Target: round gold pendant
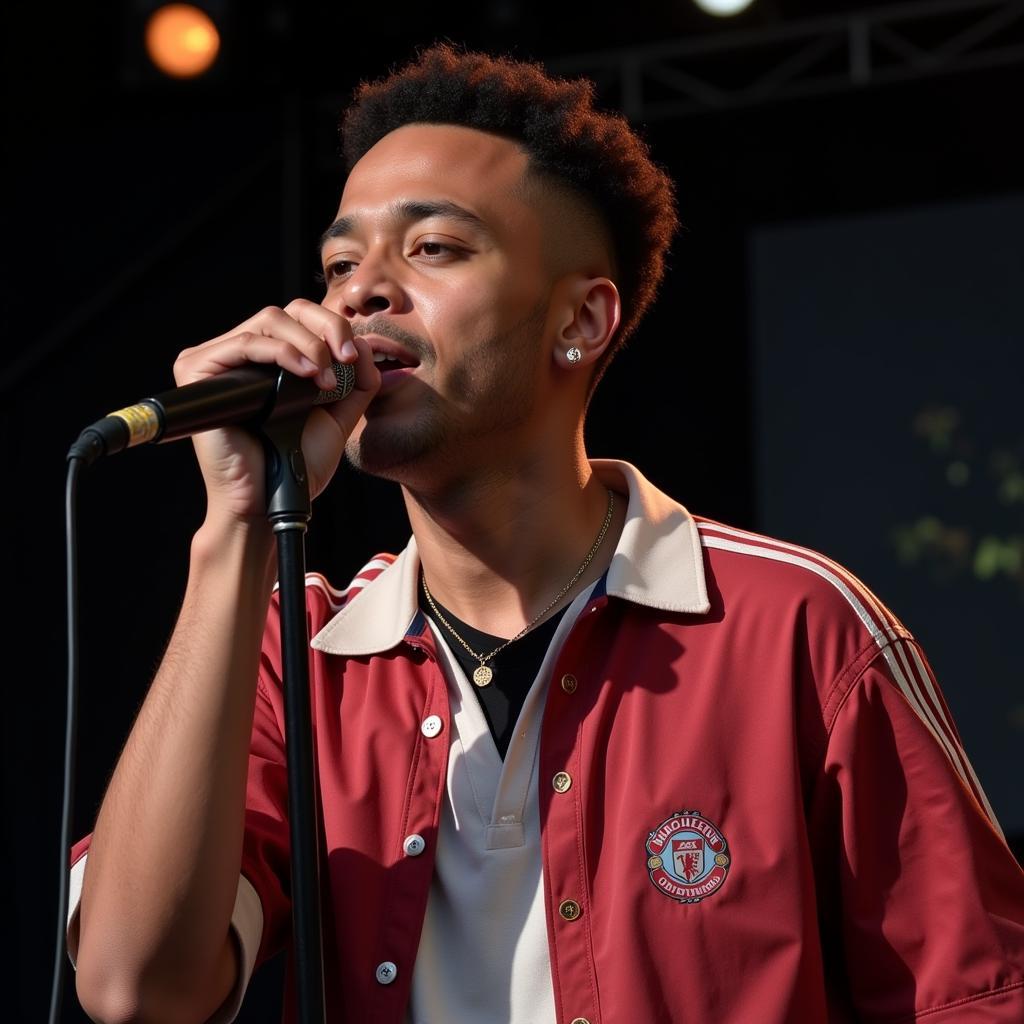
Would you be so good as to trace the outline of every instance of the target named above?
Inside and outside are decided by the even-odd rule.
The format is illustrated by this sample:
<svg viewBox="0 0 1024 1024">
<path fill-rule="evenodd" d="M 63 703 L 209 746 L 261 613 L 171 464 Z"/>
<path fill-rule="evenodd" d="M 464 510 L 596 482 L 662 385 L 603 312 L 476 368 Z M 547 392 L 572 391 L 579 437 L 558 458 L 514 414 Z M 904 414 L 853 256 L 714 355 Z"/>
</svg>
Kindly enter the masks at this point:
<svg viewBox="0 0 1024 1024">
<path fill-rule="evenodd" d="M 473 681 L 475 685 L 482 688 L 488 685 L 491 681 L 493 677 L 493 671 L 488 667 L 482 664 L 473 672 Z"/>
</svg>

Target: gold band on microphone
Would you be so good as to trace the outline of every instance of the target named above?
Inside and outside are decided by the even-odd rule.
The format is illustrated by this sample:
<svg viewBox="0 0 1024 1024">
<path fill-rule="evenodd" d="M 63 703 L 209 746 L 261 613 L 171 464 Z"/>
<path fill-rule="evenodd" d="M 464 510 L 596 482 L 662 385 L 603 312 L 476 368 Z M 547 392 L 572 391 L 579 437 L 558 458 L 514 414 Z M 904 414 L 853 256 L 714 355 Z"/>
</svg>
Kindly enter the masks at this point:
<svg viewBox="0 0 1024 1024">
<path fill-rule="evenodd" d="M 159 417 L 154 407 L 146 403 L 140 403 L 109 413 L 110 416 L 120 418 L 128 428 L 130 436 L 127 447 L 149 442 L 153 440 L 159 435 L 161 428 Z"/>
</svg>

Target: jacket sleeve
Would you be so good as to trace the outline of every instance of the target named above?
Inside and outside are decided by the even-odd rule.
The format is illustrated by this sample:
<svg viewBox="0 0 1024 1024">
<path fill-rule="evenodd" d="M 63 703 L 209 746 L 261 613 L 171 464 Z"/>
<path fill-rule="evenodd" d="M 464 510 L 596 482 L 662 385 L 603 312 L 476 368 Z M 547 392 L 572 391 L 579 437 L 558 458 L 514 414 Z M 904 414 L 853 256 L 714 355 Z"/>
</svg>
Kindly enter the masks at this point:
<svg viewBox="0 0 1024 1024">
<path fill-rule="evenodd" d="M 820 894 L 823 940 L 833 946 L 831 960 L 845 966 L 845 977 L 832 979 L 862 1020 L 892 1023 L 922 1018 L 935 1024 L 1020 1024 L 1024 1019 L 1024 876 L 1005 842 L 972 769 L 923 651 L 911 638 L 901 638 L 886 647 L 850 686 L 830 725 L 823 777 L 811 812 L 827 883 Z"/>
<path fill-rule="evenodd" d="M 257 893 L 262 913 L 262 933 L 255 937 L 260 942 L 253 966 L 258 965 L 285 947 L 291 929 L 290 872 L 290 844 L 287 811 L 287 773 L 283 735 L 283 695 L 279 686 L 261 671 L 257 695 L 249 758 L 241 873 Z M 242 942 L 251 941 L 247 935 Z"/>
</svg>

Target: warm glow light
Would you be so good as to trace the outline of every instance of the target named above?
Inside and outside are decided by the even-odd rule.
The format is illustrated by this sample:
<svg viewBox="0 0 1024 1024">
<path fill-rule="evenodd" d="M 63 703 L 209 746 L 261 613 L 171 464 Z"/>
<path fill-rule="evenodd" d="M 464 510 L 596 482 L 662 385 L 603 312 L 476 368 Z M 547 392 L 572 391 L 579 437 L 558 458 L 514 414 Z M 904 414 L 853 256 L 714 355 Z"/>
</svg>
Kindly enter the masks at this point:
<svg viewBox="0 0 1024 1024">
<path fill-rule="evenodd" d="M 145 31 L 145 43 L 148 55 L 157 68 L 169 76 L 179 78 L 191 78 L 202 74 L 213 64 L 220 47 L 220 38 L 216 26 L 205 12 L 190 4 L 174 3 L 165 5 L 156 10 L 148 20 Z"/>
<path fill-rule="evenodd" d="M 709 14 L 717 16 L 731 16 L 740 13 L 752 4 L 753 0 L 693 0 L 699 8 Z"/>
</svg>

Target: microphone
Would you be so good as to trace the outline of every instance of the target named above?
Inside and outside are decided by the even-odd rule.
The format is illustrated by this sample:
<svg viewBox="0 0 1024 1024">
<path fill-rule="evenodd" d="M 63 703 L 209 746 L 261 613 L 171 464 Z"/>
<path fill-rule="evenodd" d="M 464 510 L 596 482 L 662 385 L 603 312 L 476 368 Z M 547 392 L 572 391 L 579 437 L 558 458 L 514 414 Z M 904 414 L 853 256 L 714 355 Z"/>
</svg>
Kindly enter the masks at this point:
<svg viewBox="0 0 1024 1024">
<path fill-rule="evenodd" d="M 247 364 L 206 379 L 166 391 L 128 407 L 115 411 L 85 429 L 69 450 L 68 458 L 81 458 L 89 465 L 101 455 L 114 453 L 144 443 L 172 441 L 208 430 L 235 424 L 256 427 L 270 420 L 305 413 L 315 405 L 331 404 L 344 398 L 353 390 L 355 371 L 353 365 L 332 362 L 337 385 L 329 391 L 320 390 L 313 380 L 296 376 L 274 364 Z"/>
</svg>

